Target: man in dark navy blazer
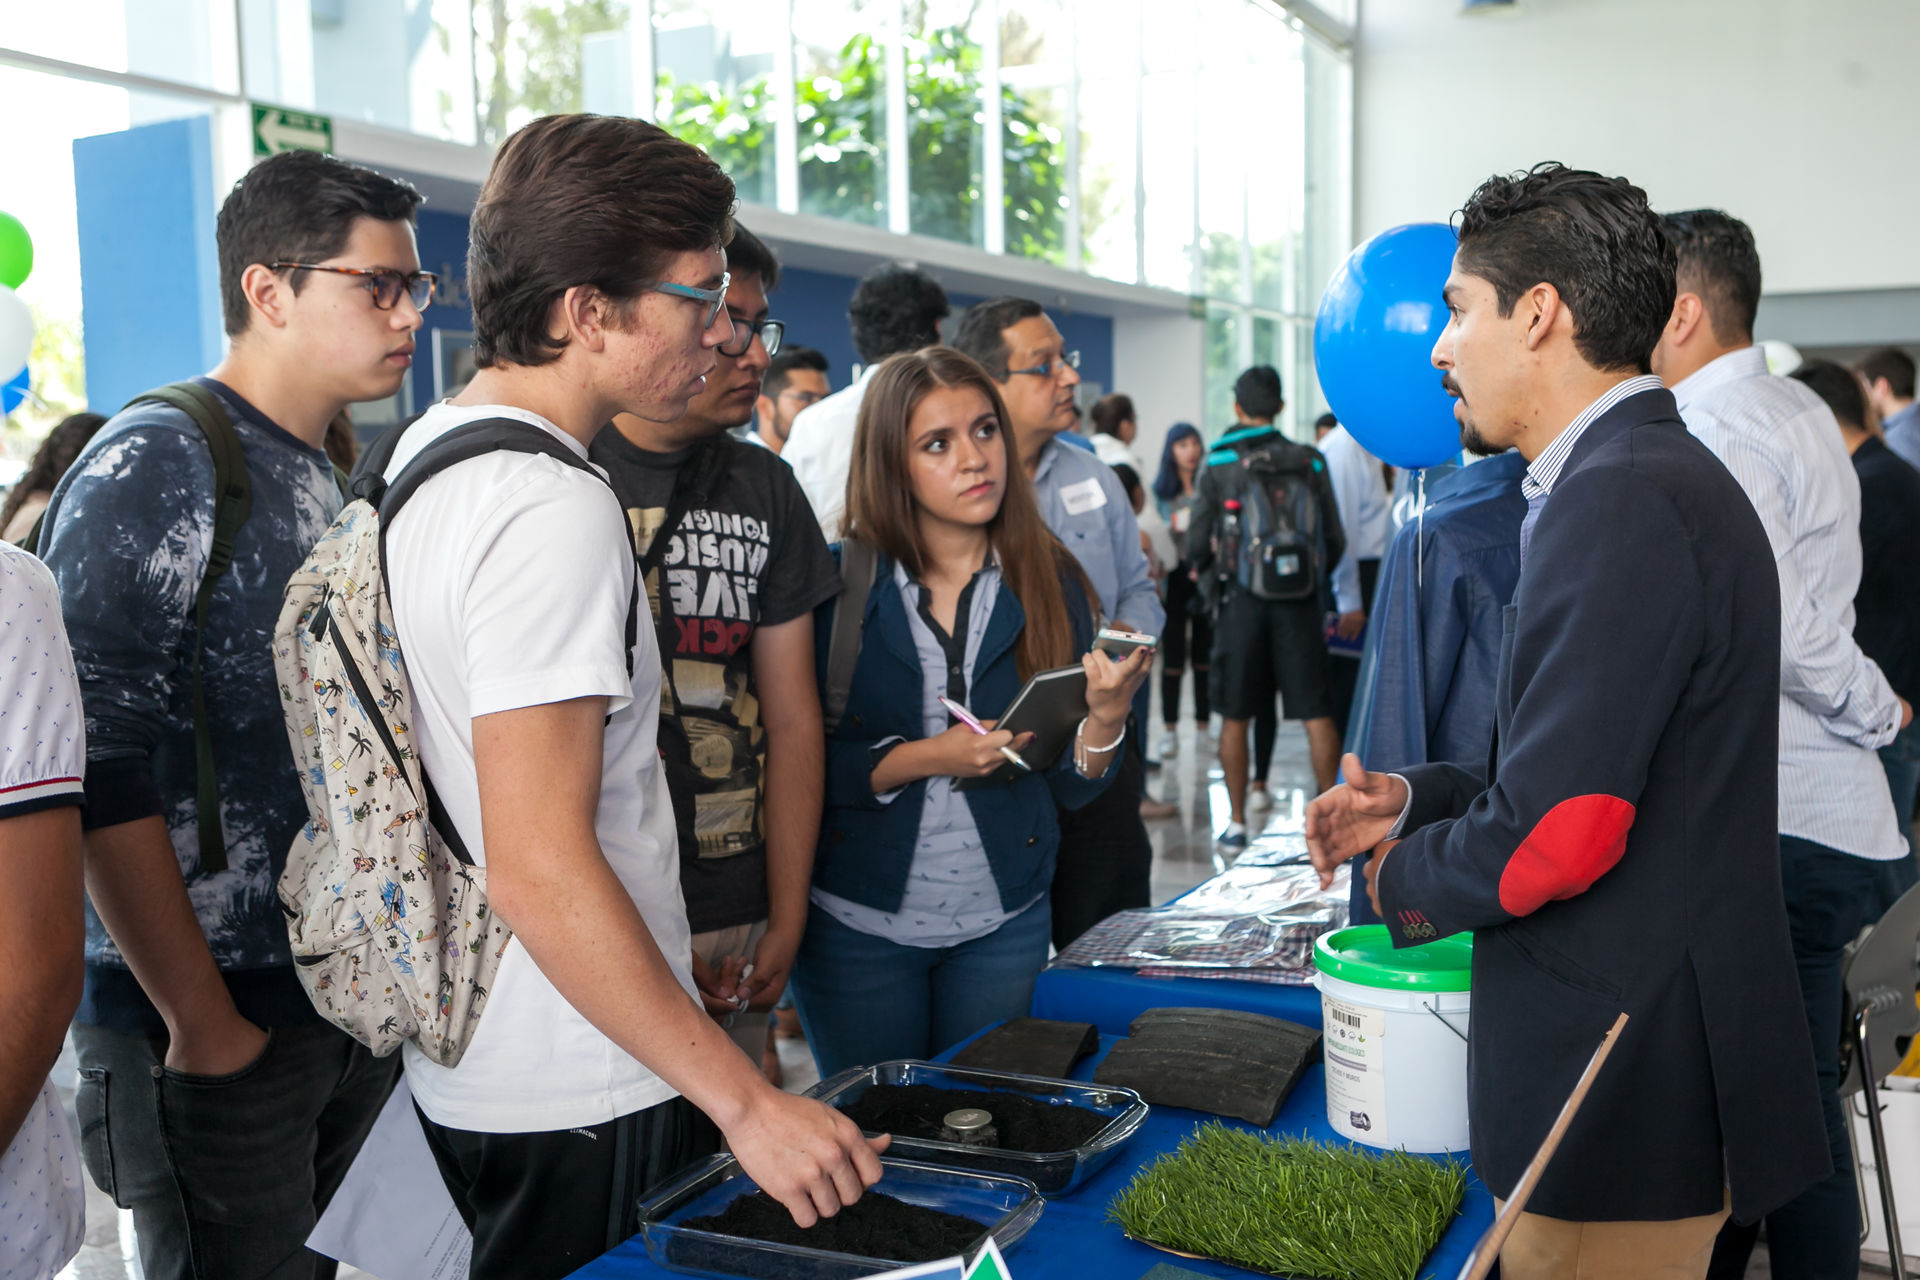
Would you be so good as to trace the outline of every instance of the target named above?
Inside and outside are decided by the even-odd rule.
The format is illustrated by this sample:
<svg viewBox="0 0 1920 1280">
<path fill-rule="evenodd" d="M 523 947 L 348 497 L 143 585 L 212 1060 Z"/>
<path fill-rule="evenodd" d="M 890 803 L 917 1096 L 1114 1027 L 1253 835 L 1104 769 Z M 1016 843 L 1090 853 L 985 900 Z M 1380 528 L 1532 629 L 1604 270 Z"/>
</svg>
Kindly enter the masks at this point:
<svg viewBox="0 0 1920 1280">
<path fill-rule="evenodd" d="M 1472 929 L 1475 943 L 1469 1082 L 1473 1160 L 1497 1197 L 1510 1193 L 1611 1022 L 1623 1010 L 1630 1022 L 1501 1255 L 1505 1277 L 1703 1277 L 1722 1221 L 1755 1219 L 1830 1170 L 1781 892 L 1775 827 L 1780 605 L 1776 573 L 1765 531 L 1736 481 L 1686 429 L 1648 362 L 1675 299 L 1675 258 L 1642 191 L 1623 180 L 1546 164 L 1483 184 L 1461 213 L 1459 246 L 1444 294 L 1450 320 L 1433 351 L 1467 443 L 1515 447 L 1528 462 L 1519 584 L 1505 619 L 1492 746 L 1485 761 L 1369 774 L 1349 755 L 1345 782 L 1310 806 L 1307 839 L 1322 873 L 1366 849 L 1376 904 L 1399 946 Z"/>
</svg>

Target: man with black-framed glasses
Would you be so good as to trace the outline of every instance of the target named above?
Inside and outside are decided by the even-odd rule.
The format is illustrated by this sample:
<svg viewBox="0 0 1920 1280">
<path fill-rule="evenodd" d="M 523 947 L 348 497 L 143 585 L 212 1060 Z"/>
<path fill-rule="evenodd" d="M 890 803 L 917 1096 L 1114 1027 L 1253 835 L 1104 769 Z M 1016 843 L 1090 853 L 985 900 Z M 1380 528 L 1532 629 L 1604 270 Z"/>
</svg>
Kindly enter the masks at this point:
<svg viewBox="0 0 1920 1280">
<path fill-rule="evenodd" d="M 659 738 L 679 831 L 681 885 L 693 938 L 693 972 L 706 1007 L 757 1065 L 766 1045 L 771 1007 L 782 995 L 804 927 L 824 781 L 824 736 L 814 673 L 812 610 L 839 590 L 840 577 L 799 482 L 779 456 L 726 434 L 750 421 L 784 327 L 770 316 L 768 293 L 778 285 L 780 266 L 771 249 L 738 223 L 727 249 L 729 275 L 724 300 L 733 335 L 716 348 L 716 366 L 681 418 L 665 423 L 622 413 L 594 441 L 589 457 L 605 469 L 626 513 L 657 625 L 664 668 Z"/>
<path fill-rule="evenodd" d="M 304 1244 L 391 1090 L 400 1059 L 380 1059 L 317 1015 L 295 975 L 275 886 L 307 812 L 285 731 L 269 648 L 286 581 L 340 510 L 342 499 L 322 444 L 329 422 L 351 404 L 393 395 L 408 370 L 433 277 L 419 270 L 413 220 L 421 195 L 406 183 L 321 155 L 297 151 L 264 160 L 238 183 L 219 214 L 216 238 L 229 353 L 214 371 L 179 388 L 195 409 L 139 402 L 112 418 L 68 474 L 49 505 L 39 547 L 60 589 L 86 716 L 85 878 L 89 895 L 85 987 L 75 1024 L 86 1165 L 97 1184 L 133 1216 L 145 1276 L 155 1280 L 201 1276 L 285 1280 L 332 1275 L 333 1267 Z M 244 518 L 227 539 L 215 533 L 240 506 L 215 490 L 221 449 L 241 457 L 225 489 L 245 488 Z M 225 540 L 232 562 L 222 573 L 214 548 Z M 212 768 L 201 767 L 202 723 Z M 211 582 L 204 613 L 195 595 Z"/>
<path fill-rule="evenodd" d="M 950 338 L 951 345 L 979 361 L 999 387 L 1020 459 L 1031 479 L 1043 518 L 1081 565 L 1098 594 L 1105 625 L 1158 636 L 1165 625 L 1165 611 L 1152 581 L 1132 506 L 1115 472 L 1089 449 L 1064 446 L 1059 439 L 1079 423 L 1075 398 L 1080 360 L 1037 300 L 1000 296 L 974 305 L 961 315 Z M 1138 727 L 1146 722 L 1147 692 L 1144 684 L 1127 735 L 1127 747 L 1112 783 L 1101 796 L 1074 812 L 1061 812 L 1061 839 L 1051 897 L 1053 944 L 1062 948 L 1113 912 L 1150 906 L 1152 847 L 1142 820 L 1144 757 Z"/>
</svg>

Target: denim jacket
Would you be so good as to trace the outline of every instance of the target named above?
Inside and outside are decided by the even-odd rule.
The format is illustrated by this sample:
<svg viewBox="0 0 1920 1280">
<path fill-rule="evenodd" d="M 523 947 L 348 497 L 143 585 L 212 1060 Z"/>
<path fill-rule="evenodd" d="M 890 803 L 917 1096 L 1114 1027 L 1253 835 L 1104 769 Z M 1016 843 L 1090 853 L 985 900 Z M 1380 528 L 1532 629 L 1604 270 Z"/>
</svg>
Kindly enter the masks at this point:
<svg viewBox="0 0 1920 1280">
<path fill-rule="evenodd" d="M 923 674 L 890 558 L 882 555 L 866 608 L 861 647 L 844 715 L 827 742 L 826 793 L 813 882 L 833 895 L 886 912 L 900 908 L 912 864 L 926 788 L 925 779 L 907 785 L 891 803 L 882 803 L 872 790 L 873 748 L 888 737 L 923 738 Z M 1079 809 L 1107 787 L 1118 752 L 1098 779 L 1081 777 L 1068 750 L 1048 771 L 965 792 L 1004 907 L 1011 909 L 1030 901 L 1050 884 L 1059 841 L 1058 808 Z M 969 708 L 985 720 L 997 718 L 1021 688 L 1014 647 L 1026 619 L 1012 590 L 1001 590 L 975 662 Z M 1092 647 L 1093 613 L 1078 585 L 1064 580 L 1077 654 Z M 816 610 L 816 663 L 823 688 L 836 599 Z"/>
</svg>

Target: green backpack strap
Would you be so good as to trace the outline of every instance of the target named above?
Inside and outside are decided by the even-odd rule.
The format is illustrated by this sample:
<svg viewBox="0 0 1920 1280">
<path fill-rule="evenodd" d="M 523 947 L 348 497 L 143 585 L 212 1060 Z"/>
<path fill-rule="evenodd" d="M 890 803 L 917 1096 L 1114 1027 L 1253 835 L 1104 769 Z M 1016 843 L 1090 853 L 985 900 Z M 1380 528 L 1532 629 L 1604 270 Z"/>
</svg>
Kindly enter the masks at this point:
<svg viewBox="0 0 1920 1280">
<path fill-rule="evenodd" d="M 195 597 L 195 642 L 192 671 L 192 691 L 197 777 L 197 808 L 201 874 L 224 871 L 228 866 L 221 821 L 220 795 L 207 710 L 203 674 L 203 648 L 212 597 L 218 581 L 232 565 L 238 533 L 251 512 L 250 478 L 242 444 L 223 405 L 209 390 L 195 382 L 180 382 L 157 388 L 134 398 L 128 406 L 147 402 L 164 403 L 190 416 L 205 437 L 211 453 L 214 469 L 215 519 L 210 555 Z"/>
</svg>

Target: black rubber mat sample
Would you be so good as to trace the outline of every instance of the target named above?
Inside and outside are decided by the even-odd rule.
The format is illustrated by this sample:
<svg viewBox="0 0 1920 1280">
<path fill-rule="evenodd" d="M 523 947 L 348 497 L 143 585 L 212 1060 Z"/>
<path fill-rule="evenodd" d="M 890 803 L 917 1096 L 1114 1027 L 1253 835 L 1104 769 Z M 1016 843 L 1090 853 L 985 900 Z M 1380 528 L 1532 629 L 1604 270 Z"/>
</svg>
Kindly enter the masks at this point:
<svg viewBox="0 0 1920 1280">
<path fill-rule="evenodd" d="M 985 1236 L 988 1226 L 972 1219 L 909 1203 L 872 1191 L 810 1228 L 799 1228 L 786 1208 L 762 1191 L 758 1191 L 733 1200 L 720 1214 L 686 1220 L 681 1225 L 694 1230 L 890 1261 L 917 1263 L 963 1255 Z"/>
<path fill-rule="evenodd" d="M 1098 1047 L 1099 1036 L 1094 1024 L 1021 1017 L 1010 1020 L 971 1043 L 950 1059 L 955 1066 L 1018 1073 L 1059 1079 L 1068 1077 L 1075 1063 Z"/>
<path fill-rule="evenodd" d="M 951 1110 L 981 1108 L 990 1114 L 999 1139 L 992 1145 L 1004 1150 L 1038 1153 L 1071 1151 L 1089 1141 L 1112 1121 L 1108 1116 L 1084 1108 L 1049 1103 L 1002 1091 L 951 1090 L 922 1085 L 878 1085 L 867 1088 L 858 1099 L 839 1108 L 865 1131 L 922 1139 L 947 1140 L 944 1118 Z"/>
<path fill-rule="evenodd" d="M 1171 1008 L 1147 1010 L 1130 1024 L 1130 1036 L 1116 1045 L 1094 1074 L 1095 1082 L 1134 1089 L 1151 1105 L 1173 1106 L 1241 1119 L 1263 1127 L 1270 1125 L 1302 1073 L 1320 1055 L 1319 1031 L 1269 1016 L 1227 1010 Z"/>
</svg>

